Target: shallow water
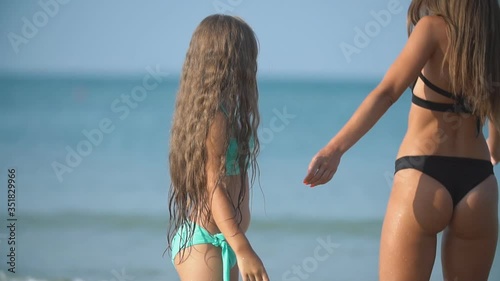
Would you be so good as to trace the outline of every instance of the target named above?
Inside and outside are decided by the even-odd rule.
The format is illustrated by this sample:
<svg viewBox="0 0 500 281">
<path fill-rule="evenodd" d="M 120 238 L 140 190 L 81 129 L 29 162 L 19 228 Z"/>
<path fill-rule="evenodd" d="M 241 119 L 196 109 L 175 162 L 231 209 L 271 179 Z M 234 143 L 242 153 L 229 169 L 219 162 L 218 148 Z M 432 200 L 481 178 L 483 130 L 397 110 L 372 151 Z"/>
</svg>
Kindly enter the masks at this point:
<svg viewBox="0 0 500 281">
<path fill-rule="evenodd" d="M 0 228 L 0 280 L 83 280 L 87 281 L 178 280 L 168 255 L 161 257 L 166 246 L 165 235 L 168 222 L 167 197 L 169 181 L 167 161 L 169 132 L 177 82 L 174 78 L 163 81 L 132 107 L 120 99 L 122 94 L 129 95 L 134 87 L 141 84 L 141 79 L 77 79 L 57 77 L 32 77 L 28 78 L 4 78 L 0 80 L 3 100 L 0 109 L 0 225 L 7 225 L 7 169 L 14 167 L 16 171 L 16 275 L 7 271 L 7 227 Z M 255 249 L 264 261 L 272 280 L 373 280 L 377 278 L 378 252 L 381 224 L 390 190 L 394 161 L 399 144 L 405 132 L 410 96 L 407 92 L 381 120 L 372 131 L 345 155 L 335 178 L 326 186 L 310 189 L 301 184 L 310 159 L 346 121 L 375 83 L 368 81 L 281 81 L 264 79 L 260 81 L 261 141 L 263 147 L 260 157 L 260 186 L 254 186 L 252 194 L 253 221 L 248 235 Z M 315 249 L 329 241 L 331 247 L 324 250 L 325 258 L 314 258 Z M 494 263 L 490 280 L 500 279 L 500 263 L 498 257 Z M 432 281 L 442 280 L 438 255 Z M 104 121 L 109 132 L 96 133 Z M 53 166 L 68 168 L 55 172 Z M 85 136 L 93 133 L 93 143 Z"/>
</svg>

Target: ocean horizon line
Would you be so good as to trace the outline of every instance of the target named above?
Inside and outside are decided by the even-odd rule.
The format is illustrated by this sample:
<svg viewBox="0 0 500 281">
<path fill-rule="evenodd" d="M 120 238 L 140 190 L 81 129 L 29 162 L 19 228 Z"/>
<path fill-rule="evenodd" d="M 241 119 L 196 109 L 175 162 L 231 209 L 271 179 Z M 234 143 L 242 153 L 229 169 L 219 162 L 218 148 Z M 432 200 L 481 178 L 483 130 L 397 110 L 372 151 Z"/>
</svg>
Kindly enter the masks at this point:
<svg viewBox="0 0 500 281">
<path fill-rule="evenodd" d="M 92 225 L 107 228 L 135 229 L 136 228 L 164 228 L 169 226 L 170 222 L 168 214 L 150 213 L 121 213 L 75 210 L 67 210 L 59 212 L 22 212 L 16 215 L 20 223 L 27 224 L 33 228 L 76 227 L 91 227 Z M 275 217 L 263 216 L 253 216 L 251 225 L 254 230 L 267 230 L 289 228 L 300 228 L 305 230 L 320 229 L 346 229 L 358 228 L 364 226 L 377 226 L 382 224 L 382 217 L 378 218 L 372 217 L 346 218 L 338 217 L 326 217 L 290 216 L 280 215 Z"/>
<path fill-rule="evenodd" d="M 148 74 L 146 70 L 142 72 L 125 72 L 121 73 L 115 72 L 64 72 L 20 71 L 0 71 L 0 80 L 59 80 L 63 81 L 70 80 L 84 80 L 107 81 L 122 81 L 126 80 L 133 81 L 141 79 Z M 346 75 L 324 74 L 258 74 L 257 78 L 259 83 L 267 83 L 272 82 L 296 84 L 297 83 L 310 83 L 333 84 L 338 83 L 347 84 L 354 83 L 371 84 L 379 82 L 382 76 L 364 76 Z M 178 82 L 180 79 L 180 73 L 171 73 L 162 71 L 164 79 L 169 82 Z"/>
</svg>

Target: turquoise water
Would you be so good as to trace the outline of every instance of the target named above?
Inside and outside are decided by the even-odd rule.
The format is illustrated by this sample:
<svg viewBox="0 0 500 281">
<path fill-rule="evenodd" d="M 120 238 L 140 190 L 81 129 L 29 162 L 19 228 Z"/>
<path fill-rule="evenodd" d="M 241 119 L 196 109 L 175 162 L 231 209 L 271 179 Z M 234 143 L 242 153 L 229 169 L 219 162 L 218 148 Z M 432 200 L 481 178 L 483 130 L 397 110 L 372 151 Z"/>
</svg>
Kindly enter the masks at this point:
<svg viewBox="0 0 500 281">
<path fill-rule="evenodd" d="M 168 255 L 163 256 L 167 223 L 167 199 L 169 179 L 167 161 L 169 132 L 177 82 L 176 78 L 162 79 L 138 101 L 126 102 L 120 98 L 142 84 L 142 77 L 126 79 L 83 79 L 43 77 L 1 79 L 0 133 L 0 280 L 72 280 L 99 281 L 178 280 Z M 272 280 L 376 280 L 377 274 L 380 228 L 390 190 L 394 159 L 405 130 L 410 97 L 408 92 L 393 106 L 372 131 L 345 155 L 335 178 L 326 186 L 310 189 L 301 184 L 310 159 L 347 120 L 365 96 L 375 85 L 375 81 L 338 81 L 276 80 L 263 79 L 260 83 L 261 139 L 263 147 L 259 160 L 261 175 L 260 186 L 255 186 L 252 193 L 253 220 L 248 235 L 255 249 L 264 261 Z M 16 168 L 16 275 L 7 272 L 7 172 L 9 168 Z M 315 250 L 326 243 L 331 246 L 324 248 L 325 260 L 313 259 Z M 500 276 L 500 260 L 496 258 L 490 280 L 498 280 Z M 440 262 L 438 257 L 432 281 L 441 280 Z"/>
</svg>

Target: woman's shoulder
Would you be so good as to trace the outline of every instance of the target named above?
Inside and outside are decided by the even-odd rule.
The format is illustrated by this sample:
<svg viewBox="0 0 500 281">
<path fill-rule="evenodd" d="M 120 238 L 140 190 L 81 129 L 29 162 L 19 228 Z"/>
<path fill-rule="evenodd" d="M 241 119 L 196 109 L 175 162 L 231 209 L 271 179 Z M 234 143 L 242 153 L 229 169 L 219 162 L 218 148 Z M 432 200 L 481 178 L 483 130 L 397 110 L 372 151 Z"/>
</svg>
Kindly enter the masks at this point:
<svg viewBox="0 0 500 281">
<path fill-rule="evenodd" d="M 448 43 L 447 26 L 448 24 L 444 18 L 440 16 L 423 16 L 417 23 L 414 28 L 414 32 L 420 34 L 417 37 L 427 41 L 428 43 L 432 44 L 436 43 L 441 46 L 446 46 Z"/>
<path fill-rule="evenodd" d="M 429 15 L 430 16 L 425 16 L 423 17 L 417 22 L 416 27 L 422 28 L 429 29 L 435 32 L 446 32 L 447 26 L 448 24 L 445 19 L 441 16 Z"/>
</svg>

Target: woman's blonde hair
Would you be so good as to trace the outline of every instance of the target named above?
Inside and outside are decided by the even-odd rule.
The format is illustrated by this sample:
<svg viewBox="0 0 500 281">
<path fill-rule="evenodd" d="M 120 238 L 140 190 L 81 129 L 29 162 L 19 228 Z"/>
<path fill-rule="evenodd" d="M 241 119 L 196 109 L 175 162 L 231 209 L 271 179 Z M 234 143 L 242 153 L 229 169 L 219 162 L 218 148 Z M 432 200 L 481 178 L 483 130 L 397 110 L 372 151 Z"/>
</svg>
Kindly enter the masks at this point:
<svg viewBox="0 0 500 281">
<path fill-rule="evenodd" d="M 260 118 L 258 108 L 258 90 L 256 78 L 257 66 L 258 44 L 253 30 L 240 18 L 224 15 L 212 15 L 205 18 L 194 31 L 184 63 L 180 80 L 180 85 L 176 101 L 170 140 L 169 164 L 171 180 L 169 199 L 170 222 L 168 235 L 169 249 L 173 237 L 180 228 L 191 222 L 203 221 L 207 222 L 211 215 L 210 211 L 206 169 L 207 153 L 206 142 L 210 127 L 216 114 L 223 110 L 227 113 L 224 125 L 226 134 L 219 136 L 226 152 L 229 145 L 229 138 L 235 138 L 238 144 L 237 162 L 239 166 L 242 187 L 238 197 L 238 204 L 234 207 L 241 221 L 240 206 L 245 196 L 244 185 L 248 179 L 246 171 L 251 170 L 251 186 L 258 171 L 256 159 L 259 149 L 257 134 Z M 222 180 L 226 175 L 226 154 L 220 156 L 221 163 L 218 169 L 218 184 L 223 184 Z M 189 228 L 190 236 L 185 243 L 192 237 L 194 229 Z"/>
<path fill-rule="evenodd" d="M 473 112 L 483 122 L 488 118 L 494 122 L 496 126 L 500 129 L 500 10 L 498 0 L 413 0 L 408 11 L 408 33 L 410 34 L 413 28 L 422 17 L 430 15 L 443 17 L 447 24 L 447 32 L 449 39 L 449 43 L 445 56 L 443 67 L 447 62 L 453 94 L 463 95 L 466 102 L 470 105 Z"/>
</svg>

